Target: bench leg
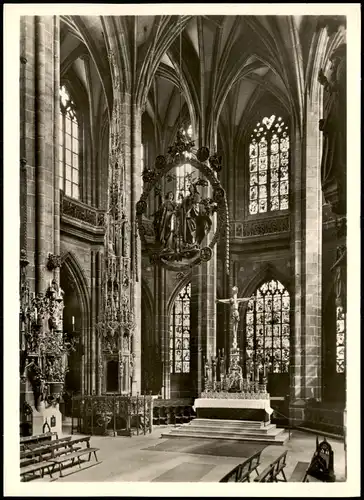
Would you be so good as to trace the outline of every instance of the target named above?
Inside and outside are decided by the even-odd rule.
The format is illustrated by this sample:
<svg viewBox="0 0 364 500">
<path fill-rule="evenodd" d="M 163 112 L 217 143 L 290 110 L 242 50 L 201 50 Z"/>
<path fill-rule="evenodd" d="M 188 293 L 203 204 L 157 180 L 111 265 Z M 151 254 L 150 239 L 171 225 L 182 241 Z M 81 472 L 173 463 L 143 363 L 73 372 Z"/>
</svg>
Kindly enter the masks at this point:
<svg viewBox="0 0 364 500">
<path fill-rule="evenodd" d="M 51 478 L 52 478 L 52 473 L 51 466 L 48 466 L 48 472 Z"/>
<path fill-rule="evenodd" d="M 97 461 L 98 461 L 96 453 L 96 451 L 92 452 L 94 453 L 95 459 Z"/>
<path fill-rule="evenodd" d="M 63 477 L 62 471 L 63 467 L 61 461 L 59 465 L 59 470 L 60 476 L 58 477 Z"/>
<path fill-rule="evenodd" d="M 81 467 L 80 457 L 78 455 L 77 459 L 78 457 L 78 463 L 80 469 Z"/>
<path fill-rule="evenodd" d="M 282 473 L 284 480 L 284 482 L 288 482 L 287 481 L 283 468 L 281 472 Z"/>
<path fill-rule="evenodd" d="M 92 452 L 90 452 L 89 455 L 88 461 L 92 460 L 91 459 Z"/>
</svg>

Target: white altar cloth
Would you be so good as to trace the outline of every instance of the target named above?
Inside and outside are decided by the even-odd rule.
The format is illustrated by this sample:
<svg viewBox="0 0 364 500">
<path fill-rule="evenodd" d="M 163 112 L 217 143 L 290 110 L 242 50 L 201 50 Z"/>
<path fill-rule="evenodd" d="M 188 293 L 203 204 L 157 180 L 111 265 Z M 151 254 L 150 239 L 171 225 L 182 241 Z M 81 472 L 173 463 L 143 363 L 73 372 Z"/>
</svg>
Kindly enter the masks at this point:
<svg viewBox="0 0 364 500">
<path fill-rule="evenodd" d="M 206 398 L 196 398 L 194 404 L 194 408 L 220 408 L 255 409 L 264 409 L 270 416 L 273 412 L 273 410 L 270 406 L 270 401 L 267 399 L 230 399 L 218 398 L 214 399 Z"/>
</svg>

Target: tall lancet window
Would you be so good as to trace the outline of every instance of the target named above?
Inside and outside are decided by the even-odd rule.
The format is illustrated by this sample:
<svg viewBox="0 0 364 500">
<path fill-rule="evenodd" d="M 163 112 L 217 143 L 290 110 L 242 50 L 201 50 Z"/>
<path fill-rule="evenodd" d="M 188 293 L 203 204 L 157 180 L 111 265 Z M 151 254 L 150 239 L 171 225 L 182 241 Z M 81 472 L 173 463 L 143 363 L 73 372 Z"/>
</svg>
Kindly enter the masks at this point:
<svg viewBox="0 0 364 500">
<path fill-rule="evenodd" d="M 182 196 L 184 198 L 189 195 L 189 187 L 191 182 L 191 178 L 193 170 L 192 165 L 188 161 L 188 154 L 186 154 L 186 163 L 183 164 L 176 168 L 176 186 L 175 199 L 177 202 L 181 201 Z M 193 132 L 192 129 L 192 125 L 190 125 L 182 131 L 183 135 L 189 140 L 191 140 Z"/>
<path fill-rule="evenodd" d="M 254 295 L 255 299 L 251 299 L 248 303 L 246 318 L 246 351 L 247 355 L 251 360 L 255 360 L 260 365 L 266 362 L 270 372 L 277 373 L 283 373 L 288 372 L 289 365 L 290 343 L 290 298 L 289 293 L 285 288 L 278 280 L 273 279 L 259 286 Z"/>
<path fill-rule="evenodd" d="M 80 197 L 79 182 L 80 165 L 79 162 L 79 126 L 76 111 L 76 107 L 69 94 L 64 84 L 60 89 L 60 137 L 59 160 L 60 165 L 59 172 L 59 186 L 67 196 L 78 199 Z"/>
<path fill-rule="evenodd" d="M 170 317 L 170 369 L 171 373 L 190 373 L 190 311 L 191 285 L 189 282 L 179 293 L 174 303 Z"/>
<path fill-rule="evenodd" d="M 265 116 L 262 121 L 257 124 L 251 135 L 251 141 L 249 147 L 249 214 L 253 215 L 282 210 L 287 210 L 289 207 L 289 151 L 290 147 L 289 138 L 288 127 L 282 118 L 273 115 L 269 118 Z"/>
</svg>

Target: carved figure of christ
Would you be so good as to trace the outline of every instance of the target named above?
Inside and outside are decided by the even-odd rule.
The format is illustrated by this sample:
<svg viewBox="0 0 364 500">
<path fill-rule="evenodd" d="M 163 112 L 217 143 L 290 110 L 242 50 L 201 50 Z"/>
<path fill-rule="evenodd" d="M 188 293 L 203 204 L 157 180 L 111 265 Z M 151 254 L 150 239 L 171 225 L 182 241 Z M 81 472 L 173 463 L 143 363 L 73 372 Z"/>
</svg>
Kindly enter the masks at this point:
<svg viewBox="0 0 364 500">
<path fill-rule="evenodd" d="M 240 320 L 239 309 L 239 304 L 242 303 L 247 302 L 250 300 L 254 300 L 254 297 L 244 298 L 238 298 L 238 289 L 235 285 L 232 288 L 232 297 L 227 299 L 216 299 L 216 303 L 219 302 L 226 304 L 230 304 L 231 312 L 231 316 L 233 328 L 233 348 L 237 348 L 237 335 L 238 325 Z"/>
</svg>

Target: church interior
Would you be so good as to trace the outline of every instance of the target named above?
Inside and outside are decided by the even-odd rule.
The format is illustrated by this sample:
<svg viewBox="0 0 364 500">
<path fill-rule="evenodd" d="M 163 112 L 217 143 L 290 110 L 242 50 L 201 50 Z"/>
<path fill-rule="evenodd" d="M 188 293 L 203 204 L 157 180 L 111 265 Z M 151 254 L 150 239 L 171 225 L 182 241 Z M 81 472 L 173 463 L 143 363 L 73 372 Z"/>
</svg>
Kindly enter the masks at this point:
<svg viewBox="0 0 364 500">
<path fill-rule="evenodd" d="M 275 481 L 283 470 L 283 481 L 305 481 L 312 455 L 329 457 L 315 477 L 327 481 L 345 481 L 346 363 L 346 27 L 345 16 L 164 15 L 120 16 L 57 15 L 20 17 L 20 306 L 19 349 L 21 476 L 34 475 L 37 481 L 220 481 L 247 459 L 260 481 Z M 81 460 L 84 442 L 95 455 L 88 470 Z M 68 475 L 67 456 L 71 462 L 78 474 Z M 243 473 L 236 482 L 250 479 Z"/>
</svg>

